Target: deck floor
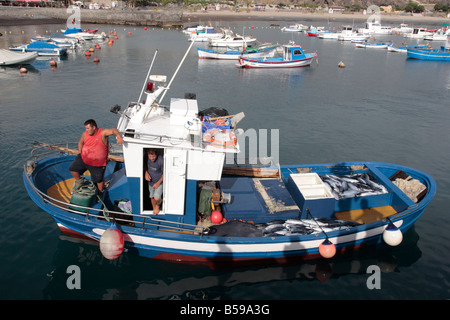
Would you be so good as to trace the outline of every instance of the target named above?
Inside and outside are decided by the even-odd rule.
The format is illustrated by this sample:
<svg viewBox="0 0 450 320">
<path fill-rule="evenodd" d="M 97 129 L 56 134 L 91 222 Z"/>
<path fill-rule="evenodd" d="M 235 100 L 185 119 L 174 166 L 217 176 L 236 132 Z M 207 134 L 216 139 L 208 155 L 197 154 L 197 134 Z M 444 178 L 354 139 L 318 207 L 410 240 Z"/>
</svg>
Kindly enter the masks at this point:
<svg viewBox="0 0 450 320">
<path fill-rule="evenodd" d="M 360 209 L 348 211 L 336 212 L 335 215 L 338 219 L 346 221 L 351 221 L 363 224 L 369 223 L 381 220 L 397 213 L 392 206 L 380 206 L 382 207 L 377 207 L 366 209 Z"/>
</svg>

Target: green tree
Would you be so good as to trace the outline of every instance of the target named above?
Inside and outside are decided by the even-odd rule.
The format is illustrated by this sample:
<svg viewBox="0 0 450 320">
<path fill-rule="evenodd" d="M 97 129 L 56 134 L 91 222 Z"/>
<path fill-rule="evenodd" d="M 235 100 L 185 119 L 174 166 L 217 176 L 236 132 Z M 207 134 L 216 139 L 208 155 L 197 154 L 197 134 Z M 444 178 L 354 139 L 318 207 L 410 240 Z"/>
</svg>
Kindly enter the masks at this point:
<svg viewBox="0 0 450 320">
<path fill-rule="evenodd" d="M 410 2 L 406 5 L 405 9 L 406 10 L 404 11 L 417 13 L 424 12 L 425 10 L 424 6 L 418 4 L 414 2 Z"/>
</svg>

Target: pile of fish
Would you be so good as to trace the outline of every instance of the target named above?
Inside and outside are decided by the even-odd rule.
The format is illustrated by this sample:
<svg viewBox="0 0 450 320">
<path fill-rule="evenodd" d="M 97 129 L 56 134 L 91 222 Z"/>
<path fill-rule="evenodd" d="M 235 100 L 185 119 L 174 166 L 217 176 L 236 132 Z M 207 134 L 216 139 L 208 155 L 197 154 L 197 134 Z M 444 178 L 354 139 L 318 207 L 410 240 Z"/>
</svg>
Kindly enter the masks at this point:
<svg viewBox="0 0 450 320">
<path fill-rule="evenodd" d="M 325 185 L 336 200 L 344 198 L 359 197 L 364 196 L 368 196 L 387 193 L 386 188 L 375 180 L 369 173 L 365 173 L 363 174 L 358 174 L 340 175 L 342 176 L 328 174 L 321 177 L 321 178 Z"/>
<path fill-rule="evenodd" d="M 359 223 L 327 218 L 319 218 L 315 219 L 298 219 L 276 220 L 266 223 L 257 224 L 255 225 L 258 229 L 262 230 L 264 235 L 269 237 L 274 236 L 308 235 L 313 233 L 328 232 L 339 230 L 347 230 L 352 227 L 360 225 Z"/>
<path fill-rule="evenodd" d="M 347 230 L 352 227 L 360 225 L 359 223 L 327 218 L 319 218 L 315 219 L 297 219 L 275 220 L 265 223 L 259 223 L 255 224 L 238 220 L 229 221 L 223 224 L 211 226 L 206 234 L 214 236 L 223 236 L 254 237 L 263 237 L 286 236 L 306 235 L 316 233 L 325 232 L 329 232 L 337 230 Z"/>
</svg>

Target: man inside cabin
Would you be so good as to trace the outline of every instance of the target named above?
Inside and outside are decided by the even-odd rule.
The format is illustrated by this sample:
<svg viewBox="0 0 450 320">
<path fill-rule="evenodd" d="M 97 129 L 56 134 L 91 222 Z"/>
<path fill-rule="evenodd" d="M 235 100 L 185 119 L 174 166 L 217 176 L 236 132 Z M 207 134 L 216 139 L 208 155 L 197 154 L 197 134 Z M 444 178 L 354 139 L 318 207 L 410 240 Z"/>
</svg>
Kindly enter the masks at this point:
<svg viewBox="0 0 450 320">
<path fill-rule="evenodd" d="M 98 190 L 102 193 L 104 188 L 104 181 L 103 181 L 105 169 L 108 161 L 108 136 L 115 135 L 118 144 L 123 144 L 123 140 L 118 130 L 114 128 L 106 129 L 98 128 L 95 120 L 90 119 L 84 122 L 85 129 L 78 143 L 78 154 L 70 166 L 69 169 L 73 177 L 76 179 L 74 189 L 81 184 L 81 176 L 86 170 L 90 171 L 92 180 L 97 186 Z"/>
<path fill-rule="evenodd" d="M 158 155 L 156 149 L 147 149 L 147 161 L 144 162 L 145 168 L 145 180 L 148 181 L 149 189 L 149 197 L 150 197 L 153 209 L 153 214 L 156 215 L 160 212 L 161 202 L 162 204 L 163 184 L 163 179 L 164 161 L 162 156 Z"/>
</svg>

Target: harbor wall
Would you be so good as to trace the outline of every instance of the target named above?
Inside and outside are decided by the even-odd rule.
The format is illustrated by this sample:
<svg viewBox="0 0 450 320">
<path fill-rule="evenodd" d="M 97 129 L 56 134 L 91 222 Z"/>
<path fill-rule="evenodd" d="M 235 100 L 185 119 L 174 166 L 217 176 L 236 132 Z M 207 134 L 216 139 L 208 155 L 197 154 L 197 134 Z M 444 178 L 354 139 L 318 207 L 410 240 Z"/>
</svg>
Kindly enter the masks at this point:
<svg viewBox="0 0 450 320">
<path fill-rule="evenodd" d="M 160 8 L 152 10 L 129 10 L 123 9 L 99 10 L 79 9 L 80 13 L 80 20 L 81 24 L 87 23 L 100 24 L 134 25 L 143 26 L 150 26 L 168 28 L 183 26 L 183 13 L 182 9 L 176 8 Z M 16 24 L 21 24 L 19 20 L 29 20 L 32 24 L 32 20 L 44 20 L 65 22 L 73 18 L 75 11 L 70 8 L 30 8 L 0 7 L 0 20 L 16 20 Z"/>
</svg>

